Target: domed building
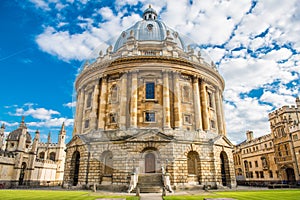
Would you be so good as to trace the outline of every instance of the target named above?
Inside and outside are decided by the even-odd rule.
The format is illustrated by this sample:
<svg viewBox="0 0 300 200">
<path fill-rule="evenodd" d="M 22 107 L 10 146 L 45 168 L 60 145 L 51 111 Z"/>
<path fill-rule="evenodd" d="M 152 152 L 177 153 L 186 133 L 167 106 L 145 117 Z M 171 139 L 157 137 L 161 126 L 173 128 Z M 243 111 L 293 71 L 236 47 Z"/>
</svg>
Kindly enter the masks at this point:
<svg viewBox="0 0 300 200">
<path fill-rule="evenodd" d="M 155 10 L 150 7 L 143 14 L 143 19 L 128 29 L 123 31 L 113 46 L 108 47 L 104 55 L 101 51 L 98 57 L 94 62 L 85 64 L 75 83 L 75 87 L 77 94 L 77 101 L 73 137 L 67 145 L 67 152 L 64 177 L 64 184 L 78 187 L 94 185 L 100 187 L 106 185 L 114 189 L 134 189 L 137 183 L 140 187 L 148 182 L 153 186 L 164 180 L 159 180 L 162 175 L 167 176 L 170 181 L 169 186 L 175 187 L 206 186 L 217 188 L 224 187 L 232 187 L 236 185 L 232 157 L 233 146 L 226 136 L 222 94 L 224 89 L 224 81 L 213 62 L 204 58 L 201 50 L 196 52 L 197 46 L 187 43 L 180 34 L 160 21 Z"/>
<path fill-rule="evenodd" d="M 65 140 L 66 132 L 63 124 L 58 135 L 58 143 L 52 143 L 50 133 L 49 133 L 47 143 L 40 142 L 40 132 L 36 131 L 33 141 L 26 125 L 23 117 L 19 127 L 8 134 L 5 142 L 5 126 L 3 123 L 0 128 L 0 188 L 10 188 L 19 187 L 24 185 L 29 186 L 54 186 L 61 185 L 63 181 L 64 166 L 65 160 Z"/>
</svg>

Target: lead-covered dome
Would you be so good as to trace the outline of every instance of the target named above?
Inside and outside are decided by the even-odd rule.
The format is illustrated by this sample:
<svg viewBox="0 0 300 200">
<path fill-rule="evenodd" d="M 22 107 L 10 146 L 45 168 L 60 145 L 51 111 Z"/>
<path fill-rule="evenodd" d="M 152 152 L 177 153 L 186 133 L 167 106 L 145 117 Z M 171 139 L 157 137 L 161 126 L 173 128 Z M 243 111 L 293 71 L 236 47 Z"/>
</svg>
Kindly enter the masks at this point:
<svg viewBox="0 0 300 200">
<path fill-rule="evenodd" d="M 143 20 L 139 21 L 133 26 L 126 30 L 121 33 L 114 46 L 114 52 L 118 51 L 118 50 L 133 38 L 137 41 L 147 41 L 156 42 L 154 41 L 161 42 L 163 41 L 167 38 L 173 41 L 180 49 L 185 50 L 185 45 L 182 39 L 176 31 L 167 26 L 161 21 L 157 20 L 157 14 L 155 10 L 149 6 L 144 12 L 143 16 Z"/>
<path fill-rule="evenodd" d="M 28 131 L 27 133 L 27 128 L 24 121 L 24 117 L 23 117 L 19 127 L 15 130 L 9 133 L 7 137 L 7 141 L 19 141 L 21 134 L 22 136 L 23 131 L 26 131 L 26 143 L 31 143 L 31 139 L 32 139 L 30 134 L 29 133 Z"/>
</svg>

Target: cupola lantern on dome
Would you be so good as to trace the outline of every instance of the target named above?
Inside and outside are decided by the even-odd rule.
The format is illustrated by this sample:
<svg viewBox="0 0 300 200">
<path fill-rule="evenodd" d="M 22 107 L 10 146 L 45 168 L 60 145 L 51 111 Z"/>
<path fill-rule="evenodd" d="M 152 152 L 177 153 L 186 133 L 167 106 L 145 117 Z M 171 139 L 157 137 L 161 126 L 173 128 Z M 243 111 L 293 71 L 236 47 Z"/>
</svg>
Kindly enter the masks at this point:
<svg viewBox="0 0 300 200">
<path fill-rule="evenodd" d="M 157 18 L 157 14 L 155 10 L 151 7 L 151 5 L 148 6 L 150 7 L 146 9 L 143 14 L 143 19 L 146 20 L 156 20 Z"/>
</svg>

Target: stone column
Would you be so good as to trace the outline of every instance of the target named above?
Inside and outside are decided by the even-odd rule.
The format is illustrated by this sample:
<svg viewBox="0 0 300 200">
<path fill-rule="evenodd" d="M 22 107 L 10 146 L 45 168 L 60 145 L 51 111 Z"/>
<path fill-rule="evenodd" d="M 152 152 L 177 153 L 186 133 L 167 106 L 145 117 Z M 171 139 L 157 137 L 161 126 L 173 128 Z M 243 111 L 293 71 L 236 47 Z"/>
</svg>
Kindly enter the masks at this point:
<svg viewBox="0 0 300 200">
<path fill-rule="evenodd" d="M 194 102 L 195 118 L 195 129 L 197 130 L 201 130 L 203 129 L 202 124 L 202 119 L 200 103 L 201 103 L 200 100 L 199 88 L 199 84 L 198 77 L 193 76 L 193 90 Z"/>
<path fill-rule="evenodd" d="M 82 133 L 82 128 L 83 120 L 82 122 L 83 117 L 84 105 L 84 90 L 82 87 L 78 92 L 77 100 L 76 113 L 77 113 L 76 116 L 77 116 L 75 120 L 76 120 L 75 123 L 75 129 L 76 129 L 73 134 L 78 134 Z"/>
<path fill-rule="evenodd" d="M 164 129 L 170 129 L 170 102 L 169 85 L 169 72 L 166 70 L 164 70 L 163 73 L 163 108 L 164 122 L 163 120 L 164 125 Z"/>
<path fill-rule="evenodd" d="M 221 115 L 222 120 L 223 134 L 224 135 L 226 136 L 226 130 L 225 117 L 224 113 L 223 100 L 222 92 L 219 92 L 220 101 L 220 105 Z"/>
<path fill-rule="evenodd" d="M 222 118 L 221 103 L 220 97 L 219 90 L 220 89 L 216 88 L 215 100 L 216 110 L 217 122 L 218 134 L 224 135 L 223 124 L 224 123 Z"/>
<path fill-rule="evenodd" d="M 132 84 L 131 89 L 131 97 L 130 120 L 130 127 L 133 128 L 137 128 L 137 111 L 138 113 L 137 107 L 138 89 L 138 84 L 137 73 L 138 73 L 137 71 L 133 71 L 132 74 L 132 79 L 131 77 Z"/>
<path fill-rule="evenodd" d="M 99 109 L 98 104 L 99 88 L 99 83 L 98 80 L 95 84 L 93 93 L 92 102 L 92 110 L 90 118 L 91 116 L 91 126 L 89 126 L 93 129 L 97 129 L 98 124 L 97 121 L 97 110 Z"/>
<path fill-rule="evenodd" d="M 203 130 L 205 130 L 205 131 L 210 129 L 209 127 L 209 123 L 208 106 L 208 99 L 207 94 L 208 96 L 206 89 L 206 84 L 203 80 L 201 83 L 201 100 L 202 114 L 203 126 Z"/>
<path fill-rule="evenodd" d="M 105 76 L 106 77 L 102 77 L 101 82 L 101 88 L 100 101 L 99 112 L 98 125 L 98 129 L 103 130 L 105 129 L 105 124 L 106 112 L 107 96 L 108 96 L 107 91 L 107 77 Z"/>
<path fill-rule="evenodd" d="M 119 126 L 121 130 L 125 130 L 126 128 L 127 111 L 126 113 L 127 109 L 127 77 L 128 77 L 127 73 L 124 73 L 122 76 L 120 92 L 121 99 L 120 97 L 120 103 L 119 124 L 120 124 Z"/>
<path fill-rule="evenodd" d="M 173 74 L 174 92 L 174 107 L 175 129 L 180 129 L 182 125 L 182 121 L 181 104 L 181 93 L 179 79 L 179 74 L 178 72 L 174 72 Z"/>
</svg>

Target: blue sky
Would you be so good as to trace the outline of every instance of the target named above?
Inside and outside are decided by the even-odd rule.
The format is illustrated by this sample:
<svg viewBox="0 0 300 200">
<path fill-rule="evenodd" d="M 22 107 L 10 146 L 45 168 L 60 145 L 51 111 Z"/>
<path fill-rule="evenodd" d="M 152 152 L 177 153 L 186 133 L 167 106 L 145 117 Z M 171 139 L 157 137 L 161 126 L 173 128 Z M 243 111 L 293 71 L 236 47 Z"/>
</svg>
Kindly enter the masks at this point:
<svg viewBox="0 0 300 200">
<path fill-rule="evenodd" d="M 16 128 L 22 116 L 26 116 L 26 122 L 30 132 L 34 133 L 36 129 L 40 129 L 44 142 L 50 130 L 54 141 L 55 141 L 62 122 L 66 122 L 69 139 L 71 137 L 74 107 L 75 103 L 73 97 L 73 83 L 80 67 L 85 60 L 93 58 L 98 49 L 104 47 L 107 41 L 118 36 L 121 32 L 129 27 L 139 20 L 144 9 L 150 4 L 159 13 L 159 19 L 180 33 L 190 38 L 209 54 L 216 64 L 226 83 L 226 88 L 224 92 L 224 104 L 228 137 L 235 143 L 244 140 L 246 130 L 253 130 L 256 137 L 269 133 L 268 113 L 276 108 L 289 104 L 294 104 L 295 97 L 300 95 L 299 85 L 300 59 L 300 3 L 296 0 L 292 0 L 284 2 L 277 0 L 192 0 L 188 1 L 180 0 L 176 1 L 170 0 L 117 0 L 113 1 L 61 0 L 2 0 L 0 4 L 0 19 L 3 28 L 0 33 L 0 62 L 1 76 L 0 121 L 6 123 L 6 133 Z"/>
</svg>

